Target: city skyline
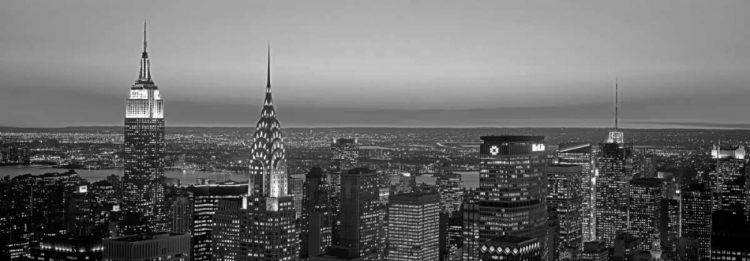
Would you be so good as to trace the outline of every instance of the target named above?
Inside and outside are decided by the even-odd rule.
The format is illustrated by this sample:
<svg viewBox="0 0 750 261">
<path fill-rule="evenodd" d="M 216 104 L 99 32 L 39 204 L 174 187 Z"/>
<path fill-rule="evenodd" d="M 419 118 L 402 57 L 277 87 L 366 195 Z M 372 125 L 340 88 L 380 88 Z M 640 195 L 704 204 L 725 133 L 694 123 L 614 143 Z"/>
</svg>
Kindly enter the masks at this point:
<svg viewBox="0 0 750 261">
<path fill-rule="evenodd" d="M 724 2 L 717 4 L 690 2 L 679 5 L 638 2 L 634 4 L 473 2 L 466 4 L 436 2 L 386 3 L 374 5 L 365 2 L 298 4 L 293 9 L 272 3 L 228 3 L 219 7 L 197 3 L 97 4 L 82 2 L 13 4 L 2 10 L 0 32 L 7 36 L 0 41 L 7 50 L 0 59 L 0 74 L 5 95 L 0 98 L 0 126 L 33 127 L 95 126 L 119 125 L 116 119 L 125 106 L 119 84 L 132 78 L 141 19 L 150 20 L 150 49 L 155 62 L 156 81 L 170 93 L 167 111 L 182 112 L 169 114 L 169 126 L 250 126 L 246 115 L 261 106 L 257 89 L 264 74 L 262 48 L 270 40 L 276 51 L 277 91 L 282 98 L 285 127 L 347 126 L 428 127 L 482 126 L 487 127 L 611 127 L 614 78 L 620 77 L 622 127 L 627 128 L 650 127 L 743 127 L 731 124 L 744 119 L 742 104 L 750 95 L 744 88 L 749 84 L 746 47 L 750 47 L 750 36 L 743 26 L 749 20 L 742 11 L 749 5 L 743 2 Z M 39 104 L 22 110 L 14 110 L 30 101 Z M 90 15 L 78 19 L 73 13 L 89 10 Z M 50 16 L 45 19 L 35 19 L 41 14 Z M 724 110 L 712 109 L 719 103 Z"/>
</svg>

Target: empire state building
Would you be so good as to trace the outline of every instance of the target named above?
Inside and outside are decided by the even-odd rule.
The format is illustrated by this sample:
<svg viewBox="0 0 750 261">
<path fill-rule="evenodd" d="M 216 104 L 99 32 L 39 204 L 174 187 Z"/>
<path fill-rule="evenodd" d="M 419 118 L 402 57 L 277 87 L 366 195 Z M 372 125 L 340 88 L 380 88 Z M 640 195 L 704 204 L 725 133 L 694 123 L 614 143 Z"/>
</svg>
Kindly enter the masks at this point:
<svg viewBox="0 0 750 261">
<path fill-rule="evenodd" d="M 143 49 L 140 62 L 140 69 L 138 78 L 132 86 L 126 104 L 126 114 L 124 122 L 124 181 L 125 185 L 124 208 L 126 215 L 123 225 L 123 234 L 132 234 L 164 230 L 164 216 L 162 208 L 164 195 L 163 187 L 158 183 L 164 176 L 164 157 L 166 149 L 165 136 L 164 102 L 161 97 L 157 86 L 152 79 L 150 68 L 150 62 L 147 50 L 146 31 L 146 26 L 144 22 Z"/>
</svg>

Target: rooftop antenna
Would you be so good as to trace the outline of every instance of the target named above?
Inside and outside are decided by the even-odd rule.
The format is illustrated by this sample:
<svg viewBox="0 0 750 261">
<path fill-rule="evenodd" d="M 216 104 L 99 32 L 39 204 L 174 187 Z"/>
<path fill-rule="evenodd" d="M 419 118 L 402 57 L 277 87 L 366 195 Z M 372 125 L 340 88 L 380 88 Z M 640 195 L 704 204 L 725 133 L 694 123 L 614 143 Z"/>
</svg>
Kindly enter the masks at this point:
<svg viewBox="0 0 750 261">
<path fill-rule="evenodd" d="M 618 109 L 619 105 L 618 92 L 618 77 L 616 77 L 615 94 L 615 131 L 618 131 Z"/>
</svg>

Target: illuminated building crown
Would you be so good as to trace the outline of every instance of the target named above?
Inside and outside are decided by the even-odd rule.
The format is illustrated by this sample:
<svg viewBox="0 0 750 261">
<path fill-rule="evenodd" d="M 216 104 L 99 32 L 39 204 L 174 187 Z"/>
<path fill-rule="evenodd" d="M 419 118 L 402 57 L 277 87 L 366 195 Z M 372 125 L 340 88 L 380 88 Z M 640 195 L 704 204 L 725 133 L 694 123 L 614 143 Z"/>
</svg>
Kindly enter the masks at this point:
<svg viewBox="0 0 750 261">
<path fill-rule="evenodd" d="M 251 149 L 251 156 L 252 158 L 250 167 L 252 176 L 250 180 L 256 183 L 251 186 L 263 196 L 278 197 L 287 195 L 287 179 L 285 155 L 285 151 L 283 143 L 283 134 L 273 106 L 272 93 L 270 79 L 270 46 L 269 44 L 268 53 L 267 86 L 260 118 L 256 125 L 256 131 L 253 136 L 253 141 Z"/>
</svg>

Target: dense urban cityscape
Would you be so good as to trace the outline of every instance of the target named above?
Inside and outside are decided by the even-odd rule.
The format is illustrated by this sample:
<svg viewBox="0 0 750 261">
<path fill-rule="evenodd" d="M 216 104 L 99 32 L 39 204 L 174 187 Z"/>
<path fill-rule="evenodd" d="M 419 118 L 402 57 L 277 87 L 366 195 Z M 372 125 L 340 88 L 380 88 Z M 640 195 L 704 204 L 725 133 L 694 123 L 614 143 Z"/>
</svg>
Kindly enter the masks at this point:
<svg viewBox="0 0 750 261">
<path fill-rule="evenodd" d="M 247 122 L 248 127 L 198 127 L 170 126 L 167 119 L 175 113 L 166 106 L 172 88 L 160 88 L 152 77 L 147 27 L 145 22 L 138 76 L 126 94 L 123 126 L 78 126 L 58 128 L 0 127 L 0 260 L 77 261 L 292 261 L 373 261 L 460 260 L 559 261 L 671 261 L 750 260 L 750 171 L 746 149 L 750 144 L 746 129 L 648 129 L 620 128 L 619 88 L 622 80 L 612 79 L 612 125 L 606 128 L 460 128 L 392 128 L 380 127 L 282 128 L 285 115 L 275 110 L 286 105 L 275 101 L 272 44 L 266 45 L 265 88 L 257 121 Z"/>
</svg>

